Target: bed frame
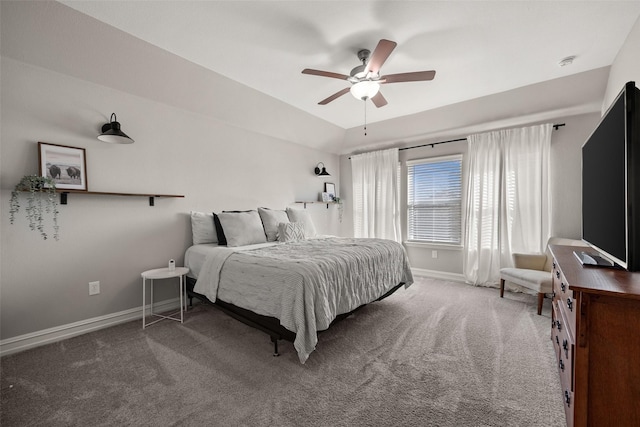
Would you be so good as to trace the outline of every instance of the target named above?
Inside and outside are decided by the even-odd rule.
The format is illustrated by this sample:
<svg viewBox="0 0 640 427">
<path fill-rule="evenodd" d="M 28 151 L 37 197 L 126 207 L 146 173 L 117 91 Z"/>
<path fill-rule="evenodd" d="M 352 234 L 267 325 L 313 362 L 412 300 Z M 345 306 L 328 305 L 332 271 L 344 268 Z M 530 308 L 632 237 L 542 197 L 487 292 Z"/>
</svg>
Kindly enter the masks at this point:
<svg viewBox="0 0 640 427">
<path fill-rule="evenodd" d="M 273 356 L 279 356 L 278 349 L 278 341 L 282 339 L 292 342 L 295 341 L 296 334 L 283 327 L 278 318 L 261 315 L 218 299 L 213 303 L 204 295 L 194 292 L 194 287 L 197 280 L 187 276 L 186 285 L 189 302 L 189 306 L 192 306 L 194 297 L 206 303 L 211 304 L 230 316 L 249 326 L 253 327 L 262 331 L 269 335 L 274 346 Z M 363 304 L 350 312 L 338 315 L 331 323 L 329 327 L 349 316 L 364 306 Z M 394 287 L 375 301 L 379 301 L 391 295 L 405 283 L 403 281 Z"/>
</svg>

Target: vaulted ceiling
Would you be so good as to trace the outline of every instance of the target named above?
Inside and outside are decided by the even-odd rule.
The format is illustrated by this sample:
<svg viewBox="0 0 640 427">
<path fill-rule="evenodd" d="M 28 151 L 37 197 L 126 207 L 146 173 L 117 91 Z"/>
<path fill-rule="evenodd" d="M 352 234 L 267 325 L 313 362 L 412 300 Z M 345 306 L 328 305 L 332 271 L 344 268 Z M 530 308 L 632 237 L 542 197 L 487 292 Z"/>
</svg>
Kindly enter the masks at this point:
<svg viewBox="0 0 640 427">
<path fill-rule="evenodd" d="M 348 81 L 302 74 L 304 67 L 346 74 L 359 63 L 357 51 L 364 48 L 373 50 L 381 38 L 399 43 L 382 67 L 381 75 L 436 69 L 433 81 L 386 84 L 381 87 L 389 105 L 377 109 L 369 100 L 366 107 L 367 121 L 375 122 L 397 118 L 556 79 L 569 77 L 610 65 L 640 14 L 640 1 L 246 1 L 61 1 L 66 5 L 170 52 L 280 100 L 345 129 L 361 126 L 365 110 L 363 102 L 347 94 L 326 105 L 318 105 L 319 101 L 350 85 Z M 560 67 L 559 62 L 567 56 L 576 56 L 571 65 Z"/>
</svg>

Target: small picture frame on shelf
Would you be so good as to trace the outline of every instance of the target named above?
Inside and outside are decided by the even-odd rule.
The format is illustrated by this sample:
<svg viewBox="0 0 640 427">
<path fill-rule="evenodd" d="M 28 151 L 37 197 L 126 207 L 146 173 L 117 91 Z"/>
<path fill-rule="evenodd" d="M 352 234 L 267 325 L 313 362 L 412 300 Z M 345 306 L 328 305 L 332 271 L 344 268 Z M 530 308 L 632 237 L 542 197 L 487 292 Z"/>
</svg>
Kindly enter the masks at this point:
<svg viewBox="0 0 640 427">
<path fill-rule="evenodd" d="M 327 192 L 322 192 L 321 194 L 322 202 L 332 202 L 333 200 L 332 196 Z"/>
<path fill-rule="evenodd" d="M 332 201 L 335 199 L 336 193 L 335 188 L 335 184 L 331 183 L 325 182 L 325 192 L 329 194 L 330 198 L 329 202 L 330 201 Z"/>
<path fill-rule="evenodd" d="M 45 177 L 51 178 L 54 182 L 57 189 L 65 189 L 81 191 L 87 191 L 86 157 L 84 148 L 38 142 L 39 170 L 39 175 Z"/>
</svg>

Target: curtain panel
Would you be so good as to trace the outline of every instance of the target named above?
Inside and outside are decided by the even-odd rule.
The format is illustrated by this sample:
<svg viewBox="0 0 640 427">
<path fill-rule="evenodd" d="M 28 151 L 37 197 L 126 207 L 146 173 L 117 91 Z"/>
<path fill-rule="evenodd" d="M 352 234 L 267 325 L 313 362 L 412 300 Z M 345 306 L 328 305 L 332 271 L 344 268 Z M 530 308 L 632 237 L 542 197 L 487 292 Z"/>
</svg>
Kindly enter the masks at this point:
<svg viewBox="0 0 640 427">
<path fill-rule="evenodd" d="M 524 128 L 504 130 L 468 136 L 469 180 L 467 199 L 464 262 L 463 268 L 466 281 L 471 284 L 490 286 L 498 284 L 500 268 L 513 265 L 512 254 L 518 252 L 544 252 L 550 231 L 551 208 L 550 203 L 549 168 L 552 123 Z"/>
<path fill-rule="evenodd" d="M 351 156 L 353 191 L 353 208 L 354 236 L 366 238 L 382 238 L 401 242 L 399 195 L 398 180 L 398 167 L 399 159 L 398 148 L 372 152 Z"/>
</svg>

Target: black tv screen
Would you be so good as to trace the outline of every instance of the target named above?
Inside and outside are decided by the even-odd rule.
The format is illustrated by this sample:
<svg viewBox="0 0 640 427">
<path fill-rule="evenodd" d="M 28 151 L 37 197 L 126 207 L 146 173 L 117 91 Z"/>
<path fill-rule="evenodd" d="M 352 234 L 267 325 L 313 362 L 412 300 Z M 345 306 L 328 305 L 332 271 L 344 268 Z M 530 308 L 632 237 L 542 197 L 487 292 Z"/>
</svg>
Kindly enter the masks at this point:
<svg viewBox="0 0 640 427">
<path fill-rule="evenodd" d="M 640 96 L 634 82 L 629 82 L 610 107 L 597 127 L 582 147 L 582 239 L 603 255 L 622 267 L 630 271 L 640 270 L 640 223 L 639 199 L 640 191 L 637 179 L 640 168 L 640 149 L 638 135 L 640 128 L 637 107 Z"/>
</svg>

